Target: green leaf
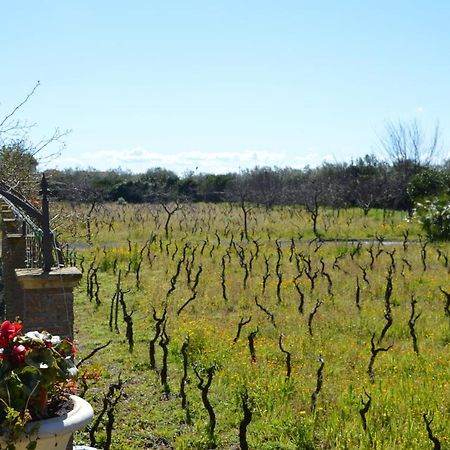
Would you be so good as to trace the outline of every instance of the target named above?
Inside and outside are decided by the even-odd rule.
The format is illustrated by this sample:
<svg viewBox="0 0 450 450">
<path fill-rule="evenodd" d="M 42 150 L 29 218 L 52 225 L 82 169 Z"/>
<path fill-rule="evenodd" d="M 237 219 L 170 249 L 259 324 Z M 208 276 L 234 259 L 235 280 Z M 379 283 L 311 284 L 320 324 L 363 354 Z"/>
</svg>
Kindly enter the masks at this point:
<svg viewBox="0 0 450 450">
<path fill-rule="evenodd" d="M 78 372 L 78 368 L 77 370 L 76 366 L 71 358 L 65 358 L 67 359 L 62 359 L 57 362 L 60 369 L 61 376 L 65 378 L 66 379 L 73 379 L 77 378 Z"/>
<path fill-rule="evenodd" d="M 35 367 L 38 369 L 43 370 L 53 367 L 56 363 L 55 358 L 52 352 L 49 348 L 44 348 L 42 349 L 32 350 L 28 352 L 25 358 L 25 364 Z"/>
<path fill-rule="evenodd" d="M 73 344 L 66 340 L 62 340 L 59 344 L 54 347 L 54 348 L 57 352 L 63 356 L 68 356 L 72 354 L 72 350 Z"/>
<path fill-rule="evenodd" d="M 35 391 L 37 386 L 41 383 L 42 376 L 40 370 L 32 366 L 22 366 L 20 369 L 16 370 L 18 379 L 19 379 L 22 385 L 21 388 L 26 396 L 30 395 Z"/>
</svg>

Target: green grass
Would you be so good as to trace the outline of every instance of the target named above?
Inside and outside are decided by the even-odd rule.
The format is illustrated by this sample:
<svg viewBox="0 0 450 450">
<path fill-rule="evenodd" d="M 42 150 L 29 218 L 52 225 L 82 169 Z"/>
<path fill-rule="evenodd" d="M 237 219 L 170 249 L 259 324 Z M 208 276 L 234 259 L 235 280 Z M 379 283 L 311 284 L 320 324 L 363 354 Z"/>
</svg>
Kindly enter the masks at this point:
<svg viewBox="0 0 450 450">
<path fill-rule="evenodd" d="M 417 223 L 409 223 L 406 212 L 374 210 L 370 210 L 366 217 L 361 209 L 354 208 L 342 210 L 320 209 L 318 221 L 318 230 L 322 238 L 331 240 L 336 239 L 375 239 L 378 235 L 388 240 L 393 239 L 402 240 L 404 232 L 409 231 L 409 239 L 416 239 L 421 232 Z M 90 220 L 91 237 L 92 243 L 100 245 L 113 242 L 125 244 L 127 239 L 134 242 L 147 240 L 152 232 L 164 236 L 164 226 L 167 216 L 162 206 L 145 204 L 141 205 L 98 204 Z M 173 215 L 169 223 L 170 236 L 178 238 L 215 239 L 214 232 L 232 234 L 238 240 L 243 230 L 242 212 L 239 206 L 226 204 L 200 204 L 187 204 Z M 306 239 L 314 238 L 310 217 L 301 206 L 278 207 L 268 210 L 263 207 L 252 206 L 249 215 L 249 233 L 253 239 L 289 239 L 302 237 Z M 62 229 L 65 242 L 86 241 L 87 229 L 87 215 L 91 205 L 70 205 L 63 203 L 52 204 L 58 230 Z"/>
<path fill-rule="evenodd" d="M 450 292 L 449 270 L 442 255 L 449 255 L 450 245 L 426 245 L 426 271 L 422 261 L 423 243 L 413 242 L 382 245 L 378 242 L 362 244 L 342 242 L 317 245 L 312 239 L 310 218 L 298 208 L 253 209 L 249 232 L 260 248 L 253 242 L 241 241 L 242 221 L 236 206 L 186 205 L 172 219 L 169 240 L 164 237 L 164 213 L 159 207 L 105 205 L 95 214 L 91 247 L 77 251 L 77 261 L 84 257 L 84 278 L 75 298 L 76 343 L 81 357 L 110 339 L 113 343 L 86 363 L 85 370 L 101 372 L 99 381 L 89 380 L 86 396 L 98 414 L 108 386 L 120 377 L 125 381 L 124 396 L 116 406 L 112 449 L 163 448 L 163 441 L 178 449 L 239 448 L 238 430 L 242 415 L 241 395 L 247 389 L 253 417 L 247 431 L 249 449 L 392 449 L 431 449 L 422 415 L 426 412 L 435 416 L 431 426 L 444 448 L 449 447 L 449 317 L 444 314 L 444 298 L 439 286 Z M 359 209 L 336 212 L 323 210 L 320 228 L 325 239 L 366 239 L 371 242 L 375 236 L 401 241 L 407 229 L 410 241 L 418 241 L 420 230 L 405 221 L 403 214 L 372 211 L 366 217 Z M 161 347 L 156 345 L 157 372 L 149 369 L 148 344 L 154 333 L 153 307 L 160 316 L 167 303 L 168 367 L 169 396 L 160 385 Z M 120 269 L 128 312 L 133 311 L 134 353 L 129 353 L 122 313 L 119 309 L 119 333 L 109 330 L 110 307 Z M 384 300 L 388 271 L 394 258 L 392 305 L 393 324 L 379 346 L 393 348 L 376 356 L 373 383 L 367 374 L 373 332 L 378 338 L 385 323 Z M 203 406 L 193 365 L 201 371 L 214 364 L 217 368 L 208 394 L 218 420 L 214 436 L 208 435 L 208 414 Z M 61 232 L 73 242 L 84 243 L 83 207 L 72 209 Z M 100 285 L 100 306 L 86 297 L 86 270 L 95 255 Z M 182 409 L 179 394 L 182 371 L 181 346 L 188 335 L 189 382 L 186 386 L 189 415 Z M 408 324 L 412 294 L 417 300 L 416 311 L 421 313 L 415 325 L 420 355 L 414 353 Z M 191 286 L 200 264 L 202 269 L 195 299 L 177 315 L 179 308 L 192 296 L 185 267 L 192 267 Z M 316 388 L 319 354 L 324 358 L 323 382 L 315 411 L 311 411 L 311 396 Z M 373 398 L 367 416 L 367 431 L 363 430 L 359 409 L 364 390 Z M 292 374 L 287 380 L 285 356 L 279 348 L 279 334 L 283 334 L 283 347 L 291 353 Z M 186 244 L 186 254 L 174 291 L 165 299 Z M 247 336 L 256 329 L 256 362 L 251 362 Z M 142 252 L 139 290 L 135 283 L 141 248 L 154 233 L 157 238 Z M 297 258 L 302 274 L 296 281 L 304 296 L 304 314 L 299 313 L 299 296 L 293 280 L 298 276 Z M 277 238 L 281 249 L 279 270 L 282 274 L 280 300 L 277 296 Z M 308 331 L 308 318 L 317 300 L 323 301 L 312 321 L 312 337 Z M 244 264 L 253 265 L 244 288 L 244 267 L 237 253 L 244 251 Z M 252 320 L 243 328 L 239 340 L 233 344 L 240 318 Z M 308 258 L 315 277 L 313 291 L 305 270 Z M 226 301 L 222 296 L 221 276 L 223 257 L 225 262 Z M 255 295 L 262 306 L 274 316 L 275 326 L 255 303 Z M 270 276 L 262 294 L 262 280 L 266 270 L 265 256 L 268 261 Z M 96 436 L 99 449 L 105 439 L 104 422 Z M 360 286 L 360 310 L 355 306 L 356 278 Z M 87 433 L 80 433 L 75 440 L 87 443 Z M 331 293 L 327 277 L 321 274 L 323 268 L 332 280 Z M 362 268 L 366 270 L 369 284 L 364 281 Z"/>
</svg>

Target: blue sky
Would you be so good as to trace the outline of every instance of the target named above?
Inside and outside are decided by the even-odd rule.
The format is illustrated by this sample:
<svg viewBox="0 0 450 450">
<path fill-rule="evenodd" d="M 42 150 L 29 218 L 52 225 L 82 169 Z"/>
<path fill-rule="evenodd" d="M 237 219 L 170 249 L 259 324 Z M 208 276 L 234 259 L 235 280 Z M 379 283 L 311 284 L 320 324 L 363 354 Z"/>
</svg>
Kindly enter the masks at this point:
<svg viewBox="0 0 450 450">
<path fill-rule="evenodd" d="M 0 77 L 0 119 L 24 98 L 38 80 L 42 83 L 33 97 L 20 111 L 18 118 L 36 124 L 31 133 L 33 139 L 50 134 L 55 127 L 72 130 L 66 141 L 66 148 L 50 166 L 67 167 L 121 168 L 137 172 L 159 165 L 182 173 L 188 170 L 218 173 L 258 166 L 298 167 L 320 164 L 324 161 L 346 161 L 378 150 L 378 139 L 387 121 L 406 121 L 416 118 L 429 132 L 439 122 L 442 134 L 443 156 L 449 158 L 450 116 L 450 3 L 443 1 L 262 1 L 71 1 L 22 1 L 2 2 L 0 34 L 2 49 Z"/>
</svg>

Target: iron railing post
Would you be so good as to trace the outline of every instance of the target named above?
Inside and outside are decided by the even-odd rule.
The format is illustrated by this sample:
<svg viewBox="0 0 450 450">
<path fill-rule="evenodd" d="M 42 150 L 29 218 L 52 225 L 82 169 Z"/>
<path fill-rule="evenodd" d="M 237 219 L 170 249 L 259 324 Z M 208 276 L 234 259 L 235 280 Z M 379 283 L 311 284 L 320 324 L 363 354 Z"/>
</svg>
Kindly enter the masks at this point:
<svg viewBox="0 0 450 450">
<path fill-rule="evenodd" d="M 50 229 L 49 208 L 48 197 L 48 183 L 46 179 L 45 174 L 43 174 L 41 182 L 42 207 L 42 227 L 43 235 L 42 239 L 43 251 L 43 268 L 44 272 L 50 272 L 53 264 L 53 259 L 52 250 L 53 246 L 52 237 L 52 233 Z"/>
</svg>

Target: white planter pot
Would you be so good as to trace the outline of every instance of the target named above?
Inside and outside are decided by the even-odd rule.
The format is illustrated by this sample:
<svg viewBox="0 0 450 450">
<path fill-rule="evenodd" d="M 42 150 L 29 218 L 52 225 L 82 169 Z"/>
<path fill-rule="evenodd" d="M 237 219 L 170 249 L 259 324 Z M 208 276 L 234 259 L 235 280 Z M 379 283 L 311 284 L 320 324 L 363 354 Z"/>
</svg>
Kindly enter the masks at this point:
<svg viewBox="0 0 450 450">
<path fill-rule="evenodd" d="M 73 402 L 74 407 L 68 414 L 61 416 L 31 423 L 26 426 L 26 433 L 22 439 L 14 443 L 17 450 L 25 450 L 30 441 L 37 441 L 36 450 L 65 450 L 70 438 L 74 431 L 81 429 L 91 421 L 93 417 L 93 410 L 90 404 L 83 399 L 77 396 L 69 396 Z M 0 448 L 5 448 L 5 441 L 0 438 Z"/>
</svg>

